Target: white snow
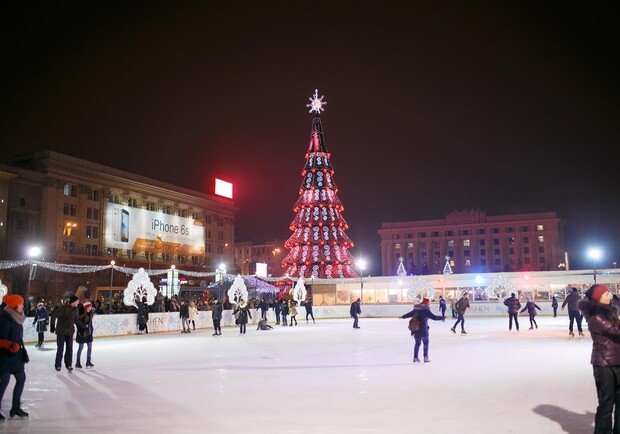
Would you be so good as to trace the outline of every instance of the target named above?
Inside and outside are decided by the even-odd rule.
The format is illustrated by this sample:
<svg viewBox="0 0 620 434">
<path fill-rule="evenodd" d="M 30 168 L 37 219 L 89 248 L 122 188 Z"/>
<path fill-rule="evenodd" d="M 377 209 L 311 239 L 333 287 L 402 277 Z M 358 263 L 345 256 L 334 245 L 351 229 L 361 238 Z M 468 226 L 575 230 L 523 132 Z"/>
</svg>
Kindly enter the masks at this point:
<svg viewBox="0 0 620 434">
<path fill-rule="evenodd" d="M 315 325 L 300 318 L 298 327 L 275 326 L 271 331 L 258 331 L 250 325 L 244 337 L 234 328 L 225 328 L 221 337 L 213 337 L 209 329 L 188 334 L 174 333 L 95 339 L 93 353 L 94 369 L 54 371 L 55 344 L 48 342 L 41 352 L 28 345 L 31 361 L 27 366 L 26 388 L 23 395 L 23 408 L 31 414 L 29 420 L 8 420 L 0 425 L 0 431 L 27 433 L 297 433 L 572 433 L 592 433 L 596 394 L 590 362 L 591 340 L 586 330 L 585 338 L 568 338 L 567 317 L 538 317 L 539 330 L 529 331 L 527 317 L 521 319 L 521 333 L 507 332 L 507 318 L 466 318 L 467 337 L 449 332 L 453 321 L 431 322 L 430 364 L 412 364 L 413 341 L 407 331 L 407 319 L 360 319 L 361 330 L 353 330 L 351 320 L 318 320 Z M 12 380 L 1 404 L 5 414 L 9 411 L 13 384 Z"/>
</svg>

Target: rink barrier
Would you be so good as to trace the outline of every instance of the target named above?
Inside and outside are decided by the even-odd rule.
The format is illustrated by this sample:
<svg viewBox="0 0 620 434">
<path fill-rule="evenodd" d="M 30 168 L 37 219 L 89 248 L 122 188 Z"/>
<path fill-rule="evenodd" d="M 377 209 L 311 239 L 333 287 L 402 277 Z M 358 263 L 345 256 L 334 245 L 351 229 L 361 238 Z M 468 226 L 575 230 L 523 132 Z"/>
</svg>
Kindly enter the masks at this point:
<svg viewBox="0 0 620 434">
<path fill-rule="evenodd" d="M 136 334 L 138 330 L 137 319 L 137 314 L 113 314 L 111 315 L 95 315 L 93 319 L 94 337 L 121 336 Z M 170 312 L 166 313 L 149 313 L 148 327 L 149 333 L 173 332 L 182 330 L 181 321 L 178 312 Z M 361 305 L 362 313 L 359 318 L 398 317 L 410 311 L 412 304 L 399 304 L 397 305 Z M 501 303 L 494 303 L 481 302 L 472 304 L 466 313 L 466 317 L 490 317 L 506 315 L 506 307 Z M 313 306 L 313 312 L 315 319 L 335 319 L 350 318 L 350 305 L 338 305 L 336 306 Z M 212 329 L 213 327 L 211 311 L 199 311 L 195 321 L 197 329 Z M 32 322 L 33 318 L 29 316 L 24 324 L 24 343 L 37 342 L 37 334 Z M 236 326 L 232 310 L 224 310 L 221 323 L 222 327 Z M 535 302 L 542 310 L 536 312 L 540 315 L 553 315 L 553 310 L 550 302 Z M 248 326 L 256 325 L 261 312 L 251 309 L 252 319 L 249 319 Z M 304 307 L 298 307 L 297 321 L 304 321 L 306 313 Z M 267 318 L 270 324 L 275 323 L 275 312 L 270 308 Z M 45 341 L 55 341 L 57 337 L 48 330 L 45 334 Z M 432 303 L 431 309 L 435 315 L 439 313 L 438 303 Z M 451 319 L 451 310 L 448 305 L 445 315 Z M 558 315 L 568 315 L 567 310 L 562 311 L 559 307 Z M 522 316 L 527 316 L 527 312 L 523 312 Z"/>
</svg>

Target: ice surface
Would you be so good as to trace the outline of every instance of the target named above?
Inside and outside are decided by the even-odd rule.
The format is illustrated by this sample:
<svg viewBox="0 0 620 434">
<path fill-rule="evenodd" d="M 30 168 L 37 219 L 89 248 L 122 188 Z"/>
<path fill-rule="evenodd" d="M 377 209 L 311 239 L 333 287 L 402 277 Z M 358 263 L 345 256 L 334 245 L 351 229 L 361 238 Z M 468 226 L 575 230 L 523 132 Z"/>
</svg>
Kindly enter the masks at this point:
<svg viewBox="0 0 620 434">
<path fill-rule="evenodd" d="M 413 342 L 407 331 L 407 319 L 360 319 L 361 330 L 354 330 L 350 320 L 319 320 L 314 324 L 300 320 L 297 327 L 274 326 L 273 330 L 259 331 L 249 325 L 247 334 L 241 337 L 237 329 L 225 328 L 222 336 L 213 337 L 210 329 L 189 334 L 173 333 L 95 339 L 93 353 L 94 369 L 54 371 L 55 344 L 48 342 L 41 352 L 29 345 L 31 361 L 27 366 L 27 380 L 22 405 L 30 414 L 30 420 L 8 420 L 0 425 L 0 431 L 22 433 L 450 433 L 591 433 L 596 403 L 596 393 L 590 364 L 591 338 L 568 338 L 568 319 L 564 317 L 538 317 L 539 330 L 529 331 L 527 317 L 521 319 L 521 333 L 507 332 L 507 318 L 466 318 L 467 337 L 449 332 L 453 321 L 431 322 L 430 364 L 412 364 Z M 1 404 L 5 414 L 9 411 L 13 386 L 12 380 Z"/>
</svg>

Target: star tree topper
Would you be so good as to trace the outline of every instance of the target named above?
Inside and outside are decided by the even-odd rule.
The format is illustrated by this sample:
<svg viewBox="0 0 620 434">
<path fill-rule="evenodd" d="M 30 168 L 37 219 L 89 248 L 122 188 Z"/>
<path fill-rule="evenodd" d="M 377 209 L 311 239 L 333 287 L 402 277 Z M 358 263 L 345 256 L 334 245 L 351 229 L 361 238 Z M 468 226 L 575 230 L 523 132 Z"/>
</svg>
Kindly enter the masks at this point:
<svg viewBox="0 0 620 434">
<path fill-rule="evenodd" d="M 315 89 L 313 96 L 309 98 L 310 103 L 305 106 L 310 108 L 309 113 L 311 113 L 314 111 L 318 114 L 320 114 L 320 112 L 326 110 L 322 107 L 328 103 L 322 99 L 324 98 L 323 94 L 319 99 L 318 94 L 318 89 Z"/>
</svg>

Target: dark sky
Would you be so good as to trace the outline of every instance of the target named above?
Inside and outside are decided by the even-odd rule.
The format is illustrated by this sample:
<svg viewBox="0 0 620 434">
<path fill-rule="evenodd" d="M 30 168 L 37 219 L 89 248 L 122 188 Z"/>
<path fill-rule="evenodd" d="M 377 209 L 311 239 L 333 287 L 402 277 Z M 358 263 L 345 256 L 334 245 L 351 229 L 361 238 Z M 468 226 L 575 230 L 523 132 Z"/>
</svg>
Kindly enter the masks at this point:
<svg viewBox="0 0 620 434">
<path fill-rule="evenodd" d="M 392 2 L 87 2 L 77 9 L 56 3 L 2 7 L 2 93 L 0 97 L 0 140 L 3 160 L 23 151 L 53 150 L 212 194 L 214 176 L 234 182 L 238 239 L 257 241 L 288 237 L 312 122 L 305 105 L 316 87 L 328 102 L 322 121 L 351 238 L 356 244 L 353 256 L 370 256 L 372 274 L 380 274 L 378 226 L 383 222 L 441 218 L 453 209 L 478 208 L 490 215 L 554 211 L 567 220 L 566 234 L 573 267 L 590 266 L 584 256 L 587 245 L 598 244 L 605 249 L 604 267 L 620 257 L 618 157 L 611 155 L 620 137 L 618 66 L 618 17 L 610 5 L 575 2 L 435 2 L 404 7 Z"/>
</svg>

